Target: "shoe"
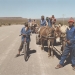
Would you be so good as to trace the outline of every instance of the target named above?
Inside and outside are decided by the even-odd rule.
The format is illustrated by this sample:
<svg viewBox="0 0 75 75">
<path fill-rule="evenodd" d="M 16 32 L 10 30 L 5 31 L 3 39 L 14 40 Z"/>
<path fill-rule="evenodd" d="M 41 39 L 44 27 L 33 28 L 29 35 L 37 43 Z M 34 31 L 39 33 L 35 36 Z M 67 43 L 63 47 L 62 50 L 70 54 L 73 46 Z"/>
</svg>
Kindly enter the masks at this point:
<svg viewBox="0 0 75 75">
<path fill-rule="evenodd" d="M 17 54 L 16 57 L 20 56 L 20 54 Z"/>
<path fill-rule="evenodd" d="M 63 66 L 59 64 L 54 68 L 57 69 L 64 67 Z"/>
<path fill-rule="evenodd" d="M 24 52 L 25 51 L 21 52 L 24 53 Z"/>
<path fill-rule="evenodd" d="M 75 71 L 75 66 L 73 66 L 73 70 Z"/>
</svg>

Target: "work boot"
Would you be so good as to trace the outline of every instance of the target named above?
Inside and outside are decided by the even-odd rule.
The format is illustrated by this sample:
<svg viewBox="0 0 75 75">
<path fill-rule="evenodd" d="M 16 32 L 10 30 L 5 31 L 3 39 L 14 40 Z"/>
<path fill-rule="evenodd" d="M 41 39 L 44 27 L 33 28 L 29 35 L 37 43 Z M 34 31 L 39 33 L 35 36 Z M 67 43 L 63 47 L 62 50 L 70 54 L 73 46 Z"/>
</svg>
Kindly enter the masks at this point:
<svg viewBox="0 0 75 75">
<path fill-rule="evenodd" d="M 16 57 L 20 56 L 20 54 L 17 54 Z"/>
<path fill-rule="evenodd" d="M 54 68 L 57 69 L 64 67 L 63 66 L 59 64 Z"/>
<path fill-rule="evenodd" d="M 73 70 L 75 71 L 75 66 L 73 66 Z"/>
</svg>

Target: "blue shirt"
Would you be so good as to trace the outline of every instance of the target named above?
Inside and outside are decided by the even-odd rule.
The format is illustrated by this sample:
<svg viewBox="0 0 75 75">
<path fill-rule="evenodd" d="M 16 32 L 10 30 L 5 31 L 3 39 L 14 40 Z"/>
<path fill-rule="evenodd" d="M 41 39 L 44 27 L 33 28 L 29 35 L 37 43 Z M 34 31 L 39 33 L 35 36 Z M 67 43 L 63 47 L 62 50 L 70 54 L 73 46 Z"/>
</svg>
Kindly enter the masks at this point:
<svg viewBox="0 0 75 75">
<path fill-rule="evenodd" d="M 66 34 L 66 39 L 70 41 L 71 45 L 74 45 L 75 43 L 75 27 L 73 26 L 69 29 L 71 30 L 67 29 Z"/>
<path fill-rule="evenodd" d="M 51 27 L 52 27 L 52 25 L 50 19 L 48 21 L 48 26 Z"/>
<path fill-rule="evenodd" d="M 29 19 L 28 22 L 31 22 L 31 19 Z"/>
<path fill-rule="evenodd" d="M 41 26 L 46 26 L 46 20 L 41 20 Z"/>
<path fill-rule="evenodd" d="M 26 34 L 27 35 L 26 38 L 26 42 L 30 42 L 30 38 L 31 30 L 30 29 L 26 31 L 24 26 L 21 30 L 21 34 Z M 24 38 L 26 37 L 22 36 L 21 39 L 21 41 L 24 41 Z"/>
</svg>

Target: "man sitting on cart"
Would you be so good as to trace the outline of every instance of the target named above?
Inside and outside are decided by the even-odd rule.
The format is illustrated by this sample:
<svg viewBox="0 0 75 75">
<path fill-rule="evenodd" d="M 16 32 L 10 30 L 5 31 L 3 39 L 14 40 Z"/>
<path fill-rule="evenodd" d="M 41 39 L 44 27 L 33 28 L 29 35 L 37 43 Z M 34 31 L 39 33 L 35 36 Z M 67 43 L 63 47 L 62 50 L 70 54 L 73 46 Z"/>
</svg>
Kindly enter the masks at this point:
<svg viewBox="0 0 75 75">
<path fill-rule="evenodd" d="M 45 21 L 44 16 L 41 16 L 41 22 L 40 27 L 38 31 L 39 33 L 41 28 L 41 27 L 46 26 L 46 19 Z M 39 36 L 40 36 L 40 35 L 39 34 Z"/>
<path fill-rule="evenodd" d="M 49 18 L 49 26 L 54 28 L 56 23 L 56 19 L 54 15 L 53 14 L 51 18 Z"/>
</svg>

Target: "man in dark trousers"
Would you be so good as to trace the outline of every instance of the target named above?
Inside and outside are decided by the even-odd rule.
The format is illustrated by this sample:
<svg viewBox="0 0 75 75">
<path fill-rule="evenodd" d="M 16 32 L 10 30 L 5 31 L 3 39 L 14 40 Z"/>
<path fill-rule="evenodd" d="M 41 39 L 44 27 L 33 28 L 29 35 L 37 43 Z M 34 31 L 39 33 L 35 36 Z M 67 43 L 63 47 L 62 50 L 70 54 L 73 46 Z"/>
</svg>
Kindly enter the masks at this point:
<svg viewBox="0 0 75 75">
<path fill-rule="evenodd" d="M 65 47 L 64 51 L 61 57 L 61 59 L 59 63 L 55 68 L 58 69 L 63 67 L 64 63 L 64 62 L 66 59 L 69 53 L 71 54 L 71 60 L 73 68 L 74 71 L 75 69 L 75 33 L 74 20 L 73 18 L 70 18 L 69 22 L 68 20 L 69 25 L 69 29 L 68 27 L 66 33 L 66 38 L 65 42 L 67 43 Z"/>
<path fill-rule="evenodd" d="M 28 26 L 28 23 L 25 23 L 25 28 L 24 26 L 21 30 L 21 36 L 22 34 L 21 40 L 21 44 L 18 50 L 18 55 L 17 53 L 16 57 L 20 56 L 20 52 L 22 51 L 25 38 L 26 38 L 26 40 L 28 47 L 28 51 L 29 49 L 30 41 L 30 37 L 31 31 Z"/>
</svg>

